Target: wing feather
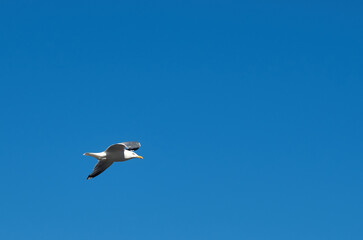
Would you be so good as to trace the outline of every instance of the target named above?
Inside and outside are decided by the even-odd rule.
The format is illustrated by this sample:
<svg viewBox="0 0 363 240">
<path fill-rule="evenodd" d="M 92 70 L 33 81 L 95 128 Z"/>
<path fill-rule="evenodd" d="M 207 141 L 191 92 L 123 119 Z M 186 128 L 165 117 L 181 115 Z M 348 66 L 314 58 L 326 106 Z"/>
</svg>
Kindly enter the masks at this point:
<svg viewBox="0 0 363 240">
<path fill-rule="evenodd" d="M 108 167 L 112 165 L 113 161 L 107 160 L 100 160 L 95 166 L 92 173 L 87 177 L 87 180 L 93 178 L 97 176 L 107 169 Z"/>
<path fill-rule="evenodd" d="M 108 147 L 105 151 L 107 153 L 119 152 L 123 152 L 126 146 L 122 143 L 116 143 L 118 144 L 114 144 Z"/>
<path fill-rule="evenodd" d="M 141 144 L 138 142 L 134 141 L 130 141 L 128 142 L 124 142 L 120 144 L 124 144 L 128 150 L 130 150 L 135 151 L 141 147 Z"/>
</svg>

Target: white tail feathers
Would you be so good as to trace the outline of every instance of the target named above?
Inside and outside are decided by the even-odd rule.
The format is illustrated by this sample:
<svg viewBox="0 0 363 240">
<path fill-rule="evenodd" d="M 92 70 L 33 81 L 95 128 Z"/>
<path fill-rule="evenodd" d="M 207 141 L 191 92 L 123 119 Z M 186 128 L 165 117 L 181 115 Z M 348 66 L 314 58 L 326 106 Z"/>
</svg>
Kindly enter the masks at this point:
<svg viewBox="0 0 363 240">
<path fill-rule="evenodd" d="M 89 156 L 93 157 L 99 160 L 100 159 L 103 157 L 105 157 L 106 154 L 104 152 L 96 153 L 91 153 L 87 152 L 82 155 Z"/>
</svg>

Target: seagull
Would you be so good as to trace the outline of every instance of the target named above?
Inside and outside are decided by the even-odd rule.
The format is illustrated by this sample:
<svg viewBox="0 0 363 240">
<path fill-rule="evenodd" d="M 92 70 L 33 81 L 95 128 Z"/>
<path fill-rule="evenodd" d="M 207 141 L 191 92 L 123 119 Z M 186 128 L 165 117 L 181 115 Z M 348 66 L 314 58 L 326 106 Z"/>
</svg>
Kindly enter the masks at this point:
<svg viewBox="0 0 363 240">
<path fill-rule="evenodd" d="M 82 155 L 94 157 L 99 161 L 95 166 L 92 173 L 87 177 L 87 180 L 95 177 L 99 175 L 109 167 L 115 162 L 121 162 L 129 160 L 134 158 L 138 158 L 143 159 L 143 157 L 138 155 L 133 151 L 135 151 L 140 148 L 141 144 L 135 141 L 131 141 L 129 142 L 125 142 L 114 144 L 108 147 L 105 151 L 97 153 L 93 153 L 87 152 Z"/>
</svg>

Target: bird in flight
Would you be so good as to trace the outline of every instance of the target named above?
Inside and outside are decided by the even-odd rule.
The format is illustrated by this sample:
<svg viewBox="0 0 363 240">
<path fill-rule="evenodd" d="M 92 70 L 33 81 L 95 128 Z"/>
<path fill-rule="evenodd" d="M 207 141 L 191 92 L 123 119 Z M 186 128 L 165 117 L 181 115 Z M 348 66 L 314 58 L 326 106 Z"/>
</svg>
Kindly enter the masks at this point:
<svg viewBox="0 0 363 240">
<path fill-rule="evenodd" d="M 83 154 L 84 155 L 94 157 L 99 161 L 94 168 L 92 173 L 87 177 L 87 180 L 96 177 L 104 171 L 109 167 L 115 162 L 121 162 L 129 160 L 134 158 L 138 158 L 143 159 L 143 157 L 138 155 L 133 151 L 135 151 L 140 148 L 141 144 L 135 141 L 129 141 L 131 142 L 126 142 L 114 144 L 108 147 L 105 151 L 97 153 L 92 153 L 88 152 Z"/>
</svg>

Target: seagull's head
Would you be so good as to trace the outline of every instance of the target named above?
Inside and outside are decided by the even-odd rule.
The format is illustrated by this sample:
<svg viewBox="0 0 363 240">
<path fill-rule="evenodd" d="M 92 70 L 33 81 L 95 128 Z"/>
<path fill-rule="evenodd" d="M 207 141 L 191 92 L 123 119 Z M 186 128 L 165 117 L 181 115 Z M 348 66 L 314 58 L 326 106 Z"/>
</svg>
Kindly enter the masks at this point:
<svg viewBox="0 0 363 240">
<path fill-rule="evenodd" d="M 129 160 L 128 159 L 138 158 L 143 159 L 143 158 L 144 157 L 140 156 L 134 152 L 133 151 L 125 150 L 125 159 Z"/>
</svg>

